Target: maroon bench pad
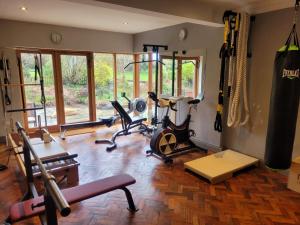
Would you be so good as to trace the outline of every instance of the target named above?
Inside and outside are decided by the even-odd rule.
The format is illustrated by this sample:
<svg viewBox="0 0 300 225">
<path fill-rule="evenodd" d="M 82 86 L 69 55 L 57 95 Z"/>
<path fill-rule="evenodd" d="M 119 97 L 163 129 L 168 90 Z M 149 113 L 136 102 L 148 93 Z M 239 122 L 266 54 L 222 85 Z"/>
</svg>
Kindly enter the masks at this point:
<svg viewBox="0 0 300 225">
<path fill-rule="evenodd" d="M 125 174 L 113 176 L 99 180 L 89 183 L 73 187 L 62 190 L 63 195 L 69 204 L 72 204 L 100 195 L 114 190 L 123 188 L 127 186 L 135 183 L 136 181 L 132 176 Z M 15 204 L 10 207 L 9 216 L 11 222 L 16 222 L 42 214 L 45 210 L 44 206 L 32 209 L 32 205 L 35 205 L 39 203 L 43 202 L 44 198 L 43 196 L 39 196 L 39 197 L 19 202 Z"/>
</svg>

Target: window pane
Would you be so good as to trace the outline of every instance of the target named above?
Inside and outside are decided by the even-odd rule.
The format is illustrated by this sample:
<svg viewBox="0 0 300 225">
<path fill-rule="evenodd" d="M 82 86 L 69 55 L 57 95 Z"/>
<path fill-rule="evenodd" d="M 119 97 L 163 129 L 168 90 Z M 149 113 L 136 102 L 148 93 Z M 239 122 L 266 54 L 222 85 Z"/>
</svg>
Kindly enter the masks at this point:
<svg viewBox="0 0 300 225">
<path fill-rule="evenodd" d="M 156 76 L 156 62 L 154 61 L 152 63 L 152 89 L 151 91 L 155 92 L 155 88 Z M 158 96 L 159 94 L 159 89 L 160 83 L 159 79 L 160 75 L 160 69 L 162 65 L 160 64 L 162 63 L 158 63 L 158 88 L 157 86 L 158 90 Z M 157 60 L 156 59 L 156 54 L 153 53 L 152 56 L 152 60 Z M 159 59 L 160 61 L 160 57 L 159 55 Z"/>
<path fill-rule="evenodd" d="M 97 114 L 96 114 L 98 118 L 111 116 L 115 113 L 113 107 L 109 101 L 114 100 L 114 63 L 113 54 L 97 53 L 95 54 L 94 55 L 94 67 L 95 85 L 96 91 L 95 89 L 96 97 L 96 110 Z"/>
<path fill-rule="evenodd" d="M 68 55 L 61 55 L 61 64 L 63 87 L 64 99 L 64 103 L 65 117 L 66 123 L 71 123 L 85 121 L 89 121 L 89 96 L 88 85 L 87 64 L 87 60 L 86 56 Z"/>
<path fill-rule="evenodd" d="M 166 65 L 163 65 L 162 76 L 162 94 L 166 96 L 172 96 L 172 59 L 163 59 L 163 63 Z M 177 74 L 178 62 L 176 59 L 175 64 L 175 85 L 174 96 L 178 95 L 177 94 Z"/>
<path fill-rule="evenodd" d="M 194 97 L 194 81 L 196 65 L 196 60 L 183 60 L 182 63 L 182 94 L 183 96 Z"/>
<path fill-rule="evenodd" d="M 124 68 L 128 63 L 133 62 L 133 55 L 123 54 L 119 54 L 116 56 L 117 70 L 117 98 L 120 103 L 126 108 L 128 108 L 127 101 L 127 100 L 121 97 L 121 92 L 125 92 L 127 97 L 130 99 L 134 98 L 133 97 L 134 87 L 134 65 L 132 64 L 125 69 Z"/>
<path fill-rule="evenodd" d="M 46 101 L 46 105 L 47 125 L 56 125 L 57 123 L 56 107 L 55 90 L 54 82 L 53 63 L 51 54 L 42 54 L 42 65 L 44 81 L 44 86 Z M 36 82 L 35 79 L 35 60 L 34 58 L 35 54 L 31 53 L 21 53 L 21 61 L 23 74 L 24 84 L 31 84 L 35 83 L 39 84 L 40 81 L 38 77 Z M 41 101 L 41 88 L 38 84 L 38 86 L 24 86 L 26 103 L 26 108 L 38 107 L 42 106 Z M 30 129 L 38 126 L 37 120 L 39 114 L 41 117 L 42 126 L 45 126 L 44 114 L 44 110 L 38 110 L 34 111 L 27 111 L 28 126 Z"/>
<path fill-rule="evenodd" d="M 143 98 L 147 98 L 148 94 L 148 89 L 149 71 L 149 62 L 147 62 L 138 64 L 139 66 L 139 93 L 140 91 L 139 97 Z M 144 55 L 139 55 L 139 61 L 146 60 L 144 61 L 149 61 L 149 55 L 147 54 L 142 54 Z"/>
</svg>

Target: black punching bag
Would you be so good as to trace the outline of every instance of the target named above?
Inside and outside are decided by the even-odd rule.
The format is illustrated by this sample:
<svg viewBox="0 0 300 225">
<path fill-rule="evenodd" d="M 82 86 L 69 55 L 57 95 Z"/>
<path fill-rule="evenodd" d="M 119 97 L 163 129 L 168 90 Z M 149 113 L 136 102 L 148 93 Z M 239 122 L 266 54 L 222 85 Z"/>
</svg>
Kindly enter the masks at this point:
<svg viewBox="0 0 300 225">
<path fill-rule="evenodd" d="M 287 169 L 290 167 L 291 163 L 296 127 L 299 103 L 300 89 L 300 81 L 299 77 L 300 65 L 300 52 L 297 34 L 296 31 L 296 25 L 294 25 L 292 30 L 284 47 L 283 47 L 277 51 L 274 66 L 274 71 L 270 104 L 269 118 L 266 142 L 265 159 L 265 165 L 270 168 L 275 169 Z"/>
</svg>

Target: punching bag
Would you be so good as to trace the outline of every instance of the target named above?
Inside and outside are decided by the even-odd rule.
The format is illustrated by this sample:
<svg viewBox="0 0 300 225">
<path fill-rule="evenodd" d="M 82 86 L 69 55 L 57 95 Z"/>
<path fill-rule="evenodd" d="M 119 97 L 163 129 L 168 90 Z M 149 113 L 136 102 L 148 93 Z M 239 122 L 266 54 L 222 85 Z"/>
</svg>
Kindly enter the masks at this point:
<svg viewBox="0 0 300 225">
<path fill-rule="evenodd" d="M 300 81 L 299 77 L 300 65 L 300 52 L 297 34 L 296 31 L 296 26 L 295 23 L 285 45 L 277 51 L 274 64 L 274 70 L 270 103 L 269 118 L 266 141 L 265 158 L 265 165 L 270 168 L 275 169 L 287 169 L 290 167 L 291 163 L 296 127 L 299 103 L 300 89 Z"/>
</svg>

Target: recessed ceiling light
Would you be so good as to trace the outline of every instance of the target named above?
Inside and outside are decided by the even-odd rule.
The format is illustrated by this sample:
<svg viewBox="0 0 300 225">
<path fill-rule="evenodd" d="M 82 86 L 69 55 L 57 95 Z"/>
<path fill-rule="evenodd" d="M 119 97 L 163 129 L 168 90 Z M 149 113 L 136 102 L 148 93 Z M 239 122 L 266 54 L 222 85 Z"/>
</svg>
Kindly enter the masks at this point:
<svg viewBox="0 0 300 225">
<path fill-rule="evenodd" d="M 27 7 L 23 6 L 19 8 L 23 11 L 27 11 Z"/>
<path fill-rule="evenodd" d="M 128 25 L 128 22 L 125 22 L 122 24 L 127 25 Z"/>
</svg>

